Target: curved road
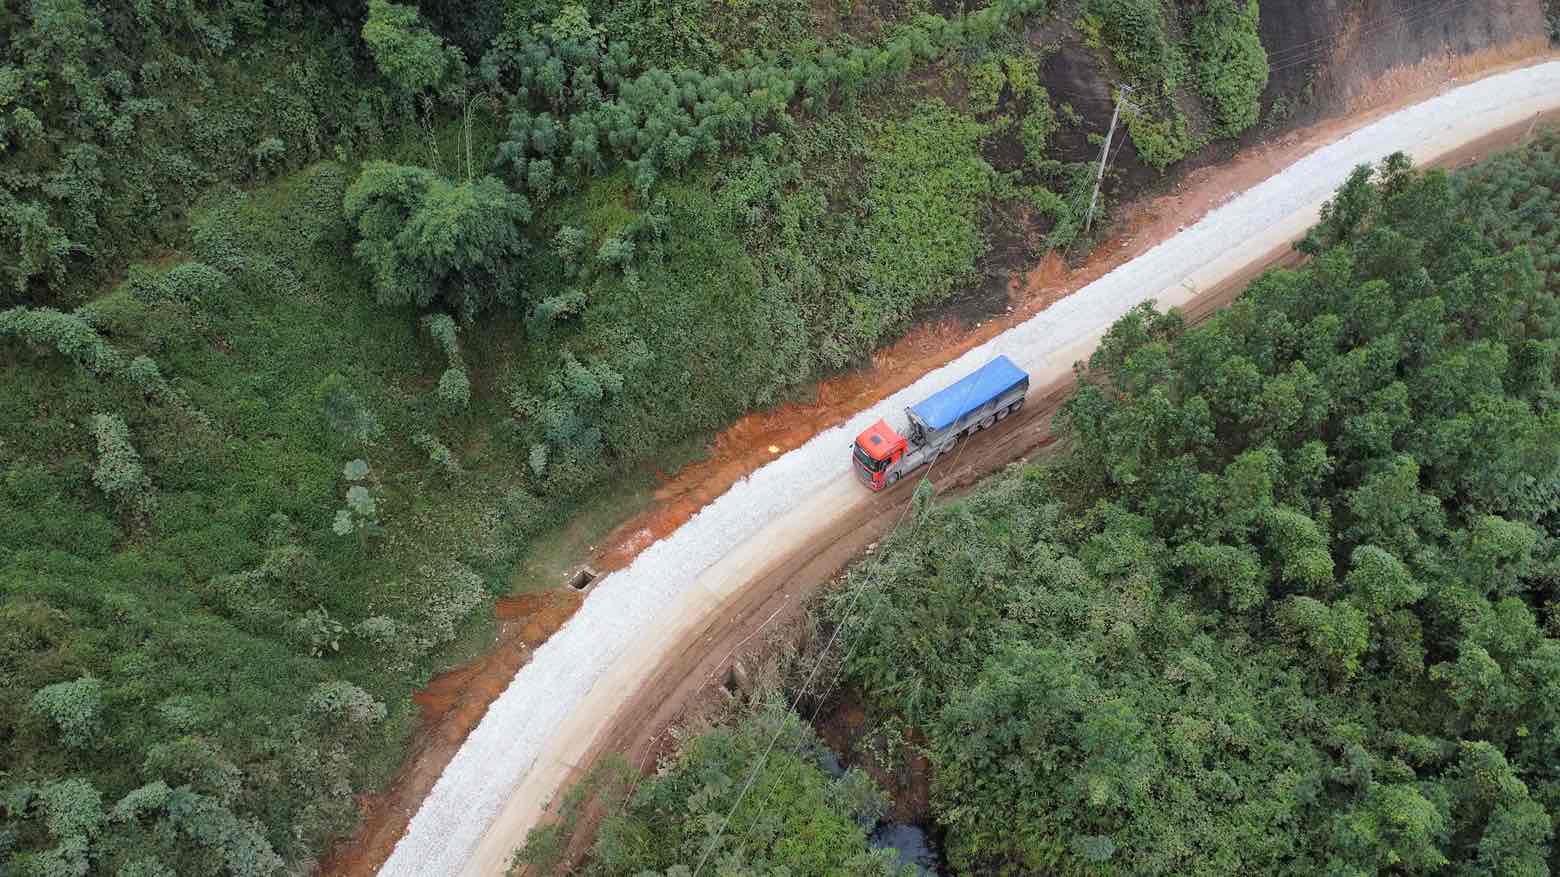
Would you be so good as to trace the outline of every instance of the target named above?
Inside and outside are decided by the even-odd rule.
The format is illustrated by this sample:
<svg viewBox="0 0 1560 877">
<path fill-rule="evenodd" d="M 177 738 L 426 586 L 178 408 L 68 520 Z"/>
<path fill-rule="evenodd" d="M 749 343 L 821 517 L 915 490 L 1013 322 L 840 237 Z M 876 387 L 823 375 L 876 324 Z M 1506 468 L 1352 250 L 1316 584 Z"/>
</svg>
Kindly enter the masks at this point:
<svg viewBox="0 0 1560 877">
<path fill-rule="evenodd" d="M 847 445 L 854 435 L 880 416 L 902 425 L 902 409 L 1002 352 L 1031 372 L 1035 394 L 1059 398 L 1070 380 L 1072 362 L 1086 358 L 1110 323 L 1141 301 L 1205 310 L 1259 265 L 1268 264 L 1315 221 L 1322 203 L 1354 167 L 1402 149 L 1421 163 L 1436 161 L 1497 132 L 1521 131 L 1541 115 L 1560 111 L 1560 62 L 1547 62 L 1474 82 L 1384 117 L 1315 152 L 1212 212 L 1191 227 L 994 339 L 753 473 L 668 537 L 644 550 L 629 567 L 600 581 L 570 623 L 536 651 L 451 761 L 380 873 L 394 875 L 503 873 L 510 855 L 575 767 L 596 752 L 635 743 L 629 726 L 659 728 L 680 695 L 700 686 L 728 649 L 729 632 L 796 604 L 802 588 L 827 577 L 887 525 L 907 489 L 873 496 L 848 473 Z M 960 485 L 1043 442 L 1049 405 L 1041 405 L 972 443 L 971 457 L 934 476 L 940 487 Z"/>
</svg>

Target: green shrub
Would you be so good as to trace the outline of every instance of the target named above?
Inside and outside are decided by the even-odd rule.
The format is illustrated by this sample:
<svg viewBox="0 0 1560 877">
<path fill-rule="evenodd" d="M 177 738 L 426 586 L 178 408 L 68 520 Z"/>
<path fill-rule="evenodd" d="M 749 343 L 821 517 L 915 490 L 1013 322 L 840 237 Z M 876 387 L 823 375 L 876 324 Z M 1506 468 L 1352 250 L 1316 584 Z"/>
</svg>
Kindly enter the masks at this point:
<svg viewBox="0 0 1560 877">
<path fill-rule="evenodd" d="M 405 5 L 379 0 L 369 0 L 367 17 L 361 32 L 363 40 L 368 46 L 380 71 L 390 80 L 406 91 L 413 93 L 434 90 L 450 81 L 458 82 L 464 73 L 464 59 L 458 48 L 449 45 L 422 25 L 417 5 Z"/>
<path fill-rule="evenodd" d="M 487 595 L 481 576 L 462 563 L 451 559 L 440 562 L 422 565 L 417 570 L 417 623 L 411 637 L 421 651 L 429 651 L 454 640 L 458 625 L 486 600 Z"/>
<path fill-rule="evenodd" d="M 359 398 L 345 378 L 338 373 L 332 372 L 314 390 L 325 423 L 331 430 L 358 443 L 367 443 L 382 435 L 383 429 L 377 417 Z"/>
<path fill-rule="evenodd" d="M 470 403 L 470 384 L 468 375 L 464 368 L 458 367 L 450 367 L 442 373 L 437 385 L 437 394 L 440 400 L 453 409 L 458 410 L 465 409 Z"/>
<path fill-rule="evenodd" d="M 446 314 L 434 314 L 423 318 L 423 326 L 445 354 L 450 366 L 442 373 L 437 386 L 436 393 L 439 399 L 454 410 L 464 410 L 470 403 L 470 382 L 462 359 L 457 336 L 458 331 L 455 321 Z"/>
<path fill-rule="evenodd" d="M 853 287 L 844 297 L 852 319 L 846 335 L 853 349 L 866 350 L 905 325 L 916 307 L 940 300 L 974 278 L 976 263 L 988 247 L 981 220 L 998 181 L 996 171 L 980 156 L 979 147 L 986 127 L 936 101 L 918 104 L 907 117 L 879 123 L 869 138 L 872 148 L 865 199 L 872 207 L 862 222 L 856 243 L 864 249 Z"/>
<path fill-rule="evenodd" d="M 516 305 L 520 301 L 524 257 L 527 247 L 522 230 L 532 215 L 527 200 L 492 177 L 454 184 L 423 168 L 371 160 L 345 194 L 344 211 L 357 226 L 360 236 L 353 253 L 370 269 L 378 301 L 384 305 L 425 307 L 442 298 L 467 322 L 497 304 Z"/>
<path fill-rule="evenodd" d="M 453 362 L 459 362 L 460 352 L 458 338 L 458 329 L 455 322 L 448 314 L 431 314 L 423 318 L 422 325 L 439 347 L 442 352 Z"/>
<path fill-rule="evenodd" d="M 103 708 L 102 683 L 94 677 L 84 676 L 71 681 L 55 683 L 40 689 L 33 695 L 31 702 L 32 709 L 47 720 L 60 735 L 59 739 L 65 746 L 75 749 L 90 749 L 99 744 L 103 733 Z"/>
<path fill-rule="evenodd" d="M 378 516 L 378 502 L 368 485 L 353 483 L 347 488 L 344 506 L 336 510 L 331 525 L 332 532 L 339 536 L 358 535 L 360 545 L 365 544 L 368 537 L 382 535 L 384 531 Z M 343 476 L 348 482 L 358 482 L 368 477 L 370 470 L 366 460 L 354 459 L 343 466 Z"/>
<path fill-rule="evenodd" d="M 1019 140 L 1024 150 L 1026 162 L 1032 167 L 1040 166 L 1046 159 L 1050 137 L 1060 128 L 1060 121 L 1050 103 L 1042 91 L 1020 122 Z"/>
<path fill-rule="evenodd" d="M 330 725 L 333 730 L 360 733 L 384 719 L 387 714 L 386 706 L 357 686 L 340 680 L 320 683 L 315 689 L 308 701 L 308 709 L 313 714 Z"/>
<path fill-rule="evenodd" d="M 101 376 L 118 373 L 125 365 L 123 356 L 104 340 L 88 322 L 77 315 L 64 313 L 50 308 L 32 309 L 23 306 L 0 312 L 0 336 L 16 337 L 33 346 L 55 350 Z"/>
<path fill-rule="evenodd" d="M 417 433 L 412 440 L 414 445 L 428 454 L 429 461 L 447 475 L 459 475 L 462 471 L 460 464 L 448 447 L 431 434 L 427 433 Z"/>
<path fill-rule="evenodd" d="M 1063 250 L 1068 248 L 1083 234 L 1086 214 L 1090 205 L 1093 185 L 1093 168 L 1085 163 L 1065 166 L 1059 173 L 1059 181 L 1067 188 L 1059 193 L 1040 186 L 1025 187 L 1019 192 L 1037 216 L 1049 220 L 1050 224 L 1045 233 L 1045 246 L 1051 249 Z M 1096 220 L 1105 211 L 1096 207 Z M 1102 227 L 1097 220 L 1094 227 Z"/>
<path fill-rule="evenodd" d="M 707 825 L 728 825 L 728 830 L 709 858 L 738 873 L 851 874 L 861 877 L 889 877 L 906 873 L 893 851 L 869 847 L 865 828 L 875 825 L 887 809 L 884 794 L 860 768 L 832 777 L 823 768 L 823 747 L 801 718 L 773 704 L 764 704 L 738 720 L 686 740 L 674 758 L 634 790 L 620 805 L 610 799 L 604 808 L 620 813 L 599 828 L 591 848 L 593 873 L 614 877 L 659 873 L 684 873 L 713 839 Z M 515 861 L 542 869 L 550 868 L 567 848 L 567 838 L 549 826 L 533 830 Z M 576 812 L 596 791 L 602 777 L 593 773 L 590 782 L 564 800 L 564 826 L 571 826 Z"/>
<path fill-rule="evenodd" d="M 346 630 L 345 625 L 333 618 L 323 606 L 318 606 L 299 617 L 294 619 L 290 627 L 290 632 L 294 640 L 305 649 L 313 657 L 323 657 L 340 651 L 340 642 Z"/>
<path fill-rule="evenodd" d="M 201 262 L 185 262 L 171 269 L 149 284 L 133 284 L 132 288 L 139 297 L 148 302 L 168 300 L 184 303 L 194 303 L 221 293 L 228 285 L 229 279 L 225 274 Z"/>
<path fill-rule="evenodd" d="M 145 472 L 139 455 L 131 443 L 128 427 L 119 415 L 99 413 L 92 417 L 92 429 L 97 445 L 98 461 L 92 475 L 93 484 L 124 508 L 143 515 L 149 513 L 155 502 L 150 479 Z"/>
<path fill-rule="evenodd" d="M 55 851 L 68 853 L 66 858 L 86 863 L 86 841 L 97 835 L 105 825 L 107 815 L 103 812 L 101 792 L 88 781 L 74 778 L 46 784 L 36 791 L 36 800 L 49 834 L 62 843 Z"/>
<path fill-rule="evenodd" d="M 80 298 L 150 246 L 171 249 L 185 209 L 215 182 L 244 183 L 262 171 L 279 170 L 328 155 L 334 146 L 379 139 L 394 120 L 389 84 L 372 74 L 355 32 L 360 15 L 341 15 L 325 6 L 287 1 L 263 6 L 250 0 L 199 8 L 181 4 L 96 5 L 64 0 L 44 0 L 16 7 L 6 21 L 7 46 L 0 60 L 0 158 L 7 182 L 0 186 L 0 275 L 6 297 L 22 303 L 61 305 Z"/>
<path fill-rule="evenodd" d="M 1258 32 L 1258 0 L 1247 0 L 1243 8 L 1234 0 L 1208 0 L 1192 21 L 1191 43 L 1198 87 L 1216 119 L 1216 136 L 1232 137 L 1255 125 L 1260 113 L 1259 98 L 1267 83 L 1269 75 L 1267 57 Z"/>
<path fill-rule="evenodd" d="M 1203 141 L 1191 134 L 1186 117 L 1178 111 L 1172 110 L 1168 117 L 1157 118 L 1147 111 L 1123 113 L 1127 129 L 1140 158 L 1147 164 L 1161 170 L 1184 157 L 1201 146 Z"/>
<path fill-rule="evenodd" d="M 1179 80 L 1178 73 L 1181 62 L 1176 47 L 1171 43 L 1165 25 L 1161 0 L 1089 0 L 1085 5 L 1084 31 L 1096 34 L 1117 65 L 1136 84 L 1151 86 L 1163 93 L 1173 91 Z"/>
<path fill-rule="evenodd" d="M 162 392 L 166 387 L 166 383 L 155 361 L 144 355 L 140 355 L 133 358 L 126 368 L 126 377 L 146 395 L 150 397 Z"/>
<path fill-rule="evenodd" d="M 1001 57 L 992 54 L 968 71 L 967 109 L 973 114 L 980 115 L 994 112 L 998 105 L 1001 94 L 1008 82 L 1003 70 Z"/>
<path fill-rule="evenodd" d="M 706 71 L 647 67 L 624 44 L 593 39 L 560 39 L 543 28 L 520 30 L 512 24 L 483 58 L 482 72 L 489 85 L 504 92 L 518 111 L 511 114 L 506 138 L 499 146 L 496 167 L 516 189 L 527 188 L 539 202 L 555 191 L 569 191 L 579 178 L 608 170 L 613 158 L 625 166 L 640 197 L 647 197 L 662 180 L 728 148 L 747 148 L 760 128 L 789 125 L 793 110 L 823 112 L 835 104 L 849 106 L 862 95 L 903 79 L 913 66 L 961 51 L 985 48 L 1013 18 L 1044 10 L 1042 0 L 1000 0 L 954 20 L 924 14 L 901 28 L 878 49 L 848 42 L 843 50 L 828 49 L 794 61 L 746 59 L 744 66 Z"/>
</svg>

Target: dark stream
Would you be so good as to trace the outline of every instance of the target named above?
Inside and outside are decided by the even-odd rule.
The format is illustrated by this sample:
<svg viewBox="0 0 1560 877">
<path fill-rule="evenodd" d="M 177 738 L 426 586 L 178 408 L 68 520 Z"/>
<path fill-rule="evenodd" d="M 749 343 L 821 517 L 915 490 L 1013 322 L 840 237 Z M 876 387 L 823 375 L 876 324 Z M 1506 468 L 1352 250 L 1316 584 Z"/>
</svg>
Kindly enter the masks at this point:
<svg viewBox="0 0 1560 877">
<path fill-rule="evenodd" d="M 900 864 L 914 866 L 921 875 L 938 875 L 943 873 L 941 857 L 930 834 L 921 826 L 903 823 L 881 823 L 872 833 L 869 838 L 870 845 L 876 848 L 889 848 L 897 851 Z"/>
<path fill-rule="evenodd" d="M 914 866 L 919 874 L 932 877 L 949 873 L 945 870 L 935 838 L 921 825 L 909 823 L 880 822 L 869 835 L 869 845 L 879 849 L 892 849 L 897 853 L 900 864 Z M 834 751 L 826 746 L 820 746 L 817 755 L 820 767 L 832 776 L 838 778 L 847 771 Z"/>
</svg>

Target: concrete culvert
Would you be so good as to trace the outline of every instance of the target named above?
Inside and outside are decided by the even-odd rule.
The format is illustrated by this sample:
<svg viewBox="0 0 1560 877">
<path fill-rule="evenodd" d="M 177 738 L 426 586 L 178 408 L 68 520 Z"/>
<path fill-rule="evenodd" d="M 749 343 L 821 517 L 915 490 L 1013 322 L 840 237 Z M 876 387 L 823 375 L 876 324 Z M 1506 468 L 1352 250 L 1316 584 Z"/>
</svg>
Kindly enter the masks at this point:
<svg viewBox="0 0 1560 877">
<path fill-rule="evenodd" d="M 583 591 L 596 581 L 599 576 L 596 570 L 588 566 L 585 566 L 576 571 L 569 581 L 570 587 L 576 590 Z"/>
</svg>

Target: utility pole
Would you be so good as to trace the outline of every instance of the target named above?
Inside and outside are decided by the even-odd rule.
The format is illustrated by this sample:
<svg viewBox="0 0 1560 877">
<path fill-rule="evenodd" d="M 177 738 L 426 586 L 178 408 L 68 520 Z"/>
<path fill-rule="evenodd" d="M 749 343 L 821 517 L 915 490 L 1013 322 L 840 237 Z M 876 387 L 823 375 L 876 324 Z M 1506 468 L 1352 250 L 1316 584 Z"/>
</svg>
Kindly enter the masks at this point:
<svg viewBox="0 0 1560 877">
<path fill-rule="evenodd" d="M 1115 95 L 1115 100 L 1109 128 L 1103 145 L 1096 182 L 1091 199 L 1091 203 L 1086 218 L 1086 235 L 1090 230 L 1108 158 L 1114 130 L 1118 121 L 1122 103 L 1131 104 L 1125 100 L 1125 95 L 1131 92 L 1130 86 L 1124 85 L 1119 85 Z"/>
</svg>

